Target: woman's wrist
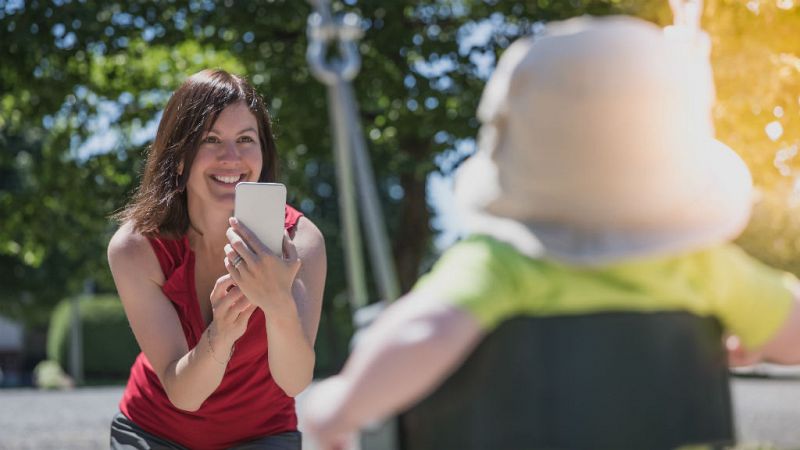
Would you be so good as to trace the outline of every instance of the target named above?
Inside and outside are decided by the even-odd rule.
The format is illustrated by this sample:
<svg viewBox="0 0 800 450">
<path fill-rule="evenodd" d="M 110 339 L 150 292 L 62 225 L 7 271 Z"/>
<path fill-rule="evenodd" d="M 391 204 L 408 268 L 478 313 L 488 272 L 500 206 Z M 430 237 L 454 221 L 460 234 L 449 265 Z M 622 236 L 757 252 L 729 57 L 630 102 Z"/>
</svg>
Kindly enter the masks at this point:
<svg viewBox="0 0 800 450">
<path fill-rule="evenodd" d="M 276 293 L 268 301 L 264 302 L 265 306 L 262 307 L 268 322 L 277 321 L 290 320 L 299 321 L 299 313 L 294 298 L 291 293 L 285 292 L 283 293 Z"/>
<path fill-rule="evenodd" d="M 219 333 L 214 321 L 213 320 L 206 330 L 205 335 L 209 353 L 213 360 L 220 364 L 227 364 L 233 354 L 235 341 L 230 339 L 224 335 Z"/>
</svg>

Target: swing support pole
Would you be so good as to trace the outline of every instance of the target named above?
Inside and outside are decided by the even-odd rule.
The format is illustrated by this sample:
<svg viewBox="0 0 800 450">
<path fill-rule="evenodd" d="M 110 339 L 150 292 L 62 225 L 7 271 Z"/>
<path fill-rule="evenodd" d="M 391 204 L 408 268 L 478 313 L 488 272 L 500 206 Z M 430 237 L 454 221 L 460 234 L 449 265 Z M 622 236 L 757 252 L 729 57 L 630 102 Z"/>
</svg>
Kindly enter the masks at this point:
<svg viewBox="0 0 800 450">
<path fill-rule="evenodd" d="M 359 215 L 365 228 L 371 264 L 381 299 L 390 302 L 399 297 L 399 288 L 374 180 L 374 176 L 359 118 L 353 89 L 350 83 L 360 70 L 360 57 L 356 43 L 363 33 L 358 15 L 350 13 L 335 18 L 331 15 L 328 0 L 309 0 L 316 11 L 309 16 L 307 32 L 309 40 L 307 57 L 311 70 L 315 77 L 328 87 L 329 114 L 332 121 L 339 202 L 351 305 L 355 311 L 368 305 L 368 298 L 364 269 L 362 244 L 359 231 Z M 327 58 L 327 52 L 334 44 L 339 53 L 337 57 Z"/>
</svg>

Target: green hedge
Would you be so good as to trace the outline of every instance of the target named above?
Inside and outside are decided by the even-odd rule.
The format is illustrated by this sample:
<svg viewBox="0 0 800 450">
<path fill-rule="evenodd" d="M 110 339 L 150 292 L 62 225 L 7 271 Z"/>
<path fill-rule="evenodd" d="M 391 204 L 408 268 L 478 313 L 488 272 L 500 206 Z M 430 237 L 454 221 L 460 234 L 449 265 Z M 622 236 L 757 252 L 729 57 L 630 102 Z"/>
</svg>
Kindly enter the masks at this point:
<svg viewBox="0 0 800 450">
<path fill-rule="evenodd" d="M 86 380 L 116 378 L 125 379 L 134 360 L 140 351 L 129 325 L 119 298 L 113 295 L 79 296 L 80 313 L 83 335 L 83 343 L 84 375 Z M 69 351 L 71 322 L 70 299 L 64 299 L 57 305 L 51 317 L 47 340 L 47 359 L 56 360 L 64 369 L 69 367 Z"/>
<path fill-rule="evenodd" d="M 115 380 L 121 381 L 127 378 L 131 365 L 140 350 L 131 331 L 119 298 L 115 295 L 79 296 L 83 332 L 84 376 L 88 383 Z M 350 319 L 350 310 L 345 298 L 334 298 L 332 305 L 323 312 L 316 343 L 316 358 L 315 375 L 319 377 L 332 375 L 339 371 L 348 353 L 348 348 L 353 331 Z M 47 339 L 47 358 L 56 362 L 67 371 L 70 366 L 69 362 L 71 299 L 61 300 L 54 310 L 51 316 Z"/>
</svg>

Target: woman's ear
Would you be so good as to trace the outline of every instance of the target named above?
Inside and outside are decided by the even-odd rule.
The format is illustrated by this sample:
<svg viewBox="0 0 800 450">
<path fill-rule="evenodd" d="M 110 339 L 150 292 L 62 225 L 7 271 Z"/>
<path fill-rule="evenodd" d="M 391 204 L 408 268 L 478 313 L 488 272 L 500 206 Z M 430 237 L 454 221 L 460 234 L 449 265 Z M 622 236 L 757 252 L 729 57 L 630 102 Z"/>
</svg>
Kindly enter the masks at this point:
<svg viewBox="0 0 800 450">
<path fill-rule="evenodd" d="M 181 160 L 177 168 L 177 174 L 178 176 L 182 176 L 184 167 L 184 163 L 183 160 Z"/>
</svg>

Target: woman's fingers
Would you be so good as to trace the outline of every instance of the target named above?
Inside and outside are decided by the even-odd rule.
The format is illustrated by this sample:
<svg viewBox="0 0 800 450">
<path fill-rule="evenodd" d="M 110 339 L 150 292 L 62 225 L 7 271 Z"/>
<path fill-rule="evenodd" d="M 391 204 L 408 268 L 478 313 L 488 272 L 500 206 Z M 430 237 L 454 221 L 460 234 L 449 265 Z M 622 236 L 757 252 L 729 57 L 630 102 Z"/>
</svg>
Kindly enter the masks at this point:
<svg viewBox="0 0 800 450">
<path fill-rule="evenodd" d="M 264 243 L 260 241 L 256 235 L 248 228 L 234 217 L 229 219 L 230 226 L 229 230 L 232 230 L 234 234 L 238 235 L 241 240 L 255 253 L 262 252 L 272 254 L 272 252 L 268 249 Z"/>
<path fill-rule="evenodd" d="M 217 279 L 210 295 L 210 299 L 212 306 L 230 290 L 232 286 L 234 286 L 235 282 L 230 274 L 224 275 Z"/>
<path fill-rule="evenodd" d="M 229 274 L 221 277 L 217 280 L 211 296 L 211 303 L 213 318 L 220 336 L 233 342 L 239 338 L 246 329 L 247 323 L 255 308 L 235 282 L 235 277 Z M 225 265 L 230 270 L 233 266 L 226 256 Z"/>
<path fill-rule="evenodd" d="M 245 296 L 238 287 L 234 285 L 219 302 L 220 311 L 226 312 L 231 309 L 234 308 L 237 301 L 238 301 Z"/>
<path fill-rule="evenodd" d="M 239 302 L 245 305 L 240 308 L 237 316 L 236 321 L 240 323 L 249 321 L 250 317 L 255 310 L 256 309 L 255 305 L 246 300 L 243 296 L 243 300 Z"/>
<path fill-rule="evenodd" d="M 240 309 L 248 303 L 244 295 L 238 286 L 233 284 L 230 275 L 225 275 L 218 280 L 218 286 L 225 290 L 224 294 L 215 298 L 212 290 L 212 295 L 211 304 L 213 313 L 215 318 L 226 319 L 231 313 L 238 314 Z M 246 304 L 239 305 L 243 298 Z M 219 282 L 224 278 L 230 281 Z"/>
<path fill-rule="evenodd" d="M 243 265 L 254 268 L 259 264 L 263 257 L 258 254 L 252 252 L 251 248 L 247 246 L 243 237 L 238 234 L 237 229 L 250 233 L 249 231 L 244 229 L 242 224 L 238 224 L 236 230 L 232 227 L 227 230 L 226 234 L 230 243 L 226 245 L 224 249 L 226 254 L 225 265 L 229 272 L 237 283 L 241 280 Z M 299 258 L 297 248 L 286 230 L 283 239 L 283 253 L 281 258 L 271 253 L 269 249 L 262 245 L 257 241 L 262 251 L 272 257 L 282 261 L 296 274 L 299 269 L 301 262 Z M 241 255 L 242 262 L 234 266 L 232 263 L 237 260 Z"/>
<path fill-rule="evenodd" d="M 257 257 L 250 246 L 245 241 L 242 236 L 237 233 L 233 228 L 228 228 L 226 232 L 226 236 L 229 242 L 229 244 L 235 252 L 243 258 L 246 263 L 252 264 Z"/>
<path fill-rule="evenodd" d="M 224 248 L 224 251 L 227 258 L 232 261 L 236 261 L 237 256 L 239 256 L 239 255 L 234 249 L 231 244 L 226 244 Z"/>
<path fill-rule="evenodd" d="M 224 263 L 225 267 L 234 283 L 238 284 L 241 280 L 241 273 L 238 269 L 242 267 L 243 262 L 238 265 L 238 267 L 233 265 L 233 261 L 226 256 L 224 259 Z"/>
<path fill-rule="evenodd" d="M 229 304 L 229 308 L 225 312 L 226 318 L 231 320 L 236 321 L 245 313 L 250 309 L 252 305 L 244 295 L 240 291 L 237 297 L 232 298 Z"/>
<path fill-rule="evenodd" d="M 272 299 L 282 297 L 287 293 L 291 293 L 292 286 L 301 266 L 301 262 L 298 256 L 298 251 L 288 233 L 284 232 L 283 245 L 283 251 L 278 254 L 272 253 L 258 241 L 254 241 L 261 247 L 254 254 L 245 246 L 246 237 L 239 236 L 239 232 L 250 233 L 240 225 L 231 220 L 232 227 L 227 230 L 226 235 L 230 243 L 224 250 L 226 254 L 224 262 L 226 268 L 235 282 L 243 291 L 249 300 L 262 309 L 268 309 Z M 243 260 L 234 266 L 233 261 L 237 260 L 240 254 Z"/>
</svg>

